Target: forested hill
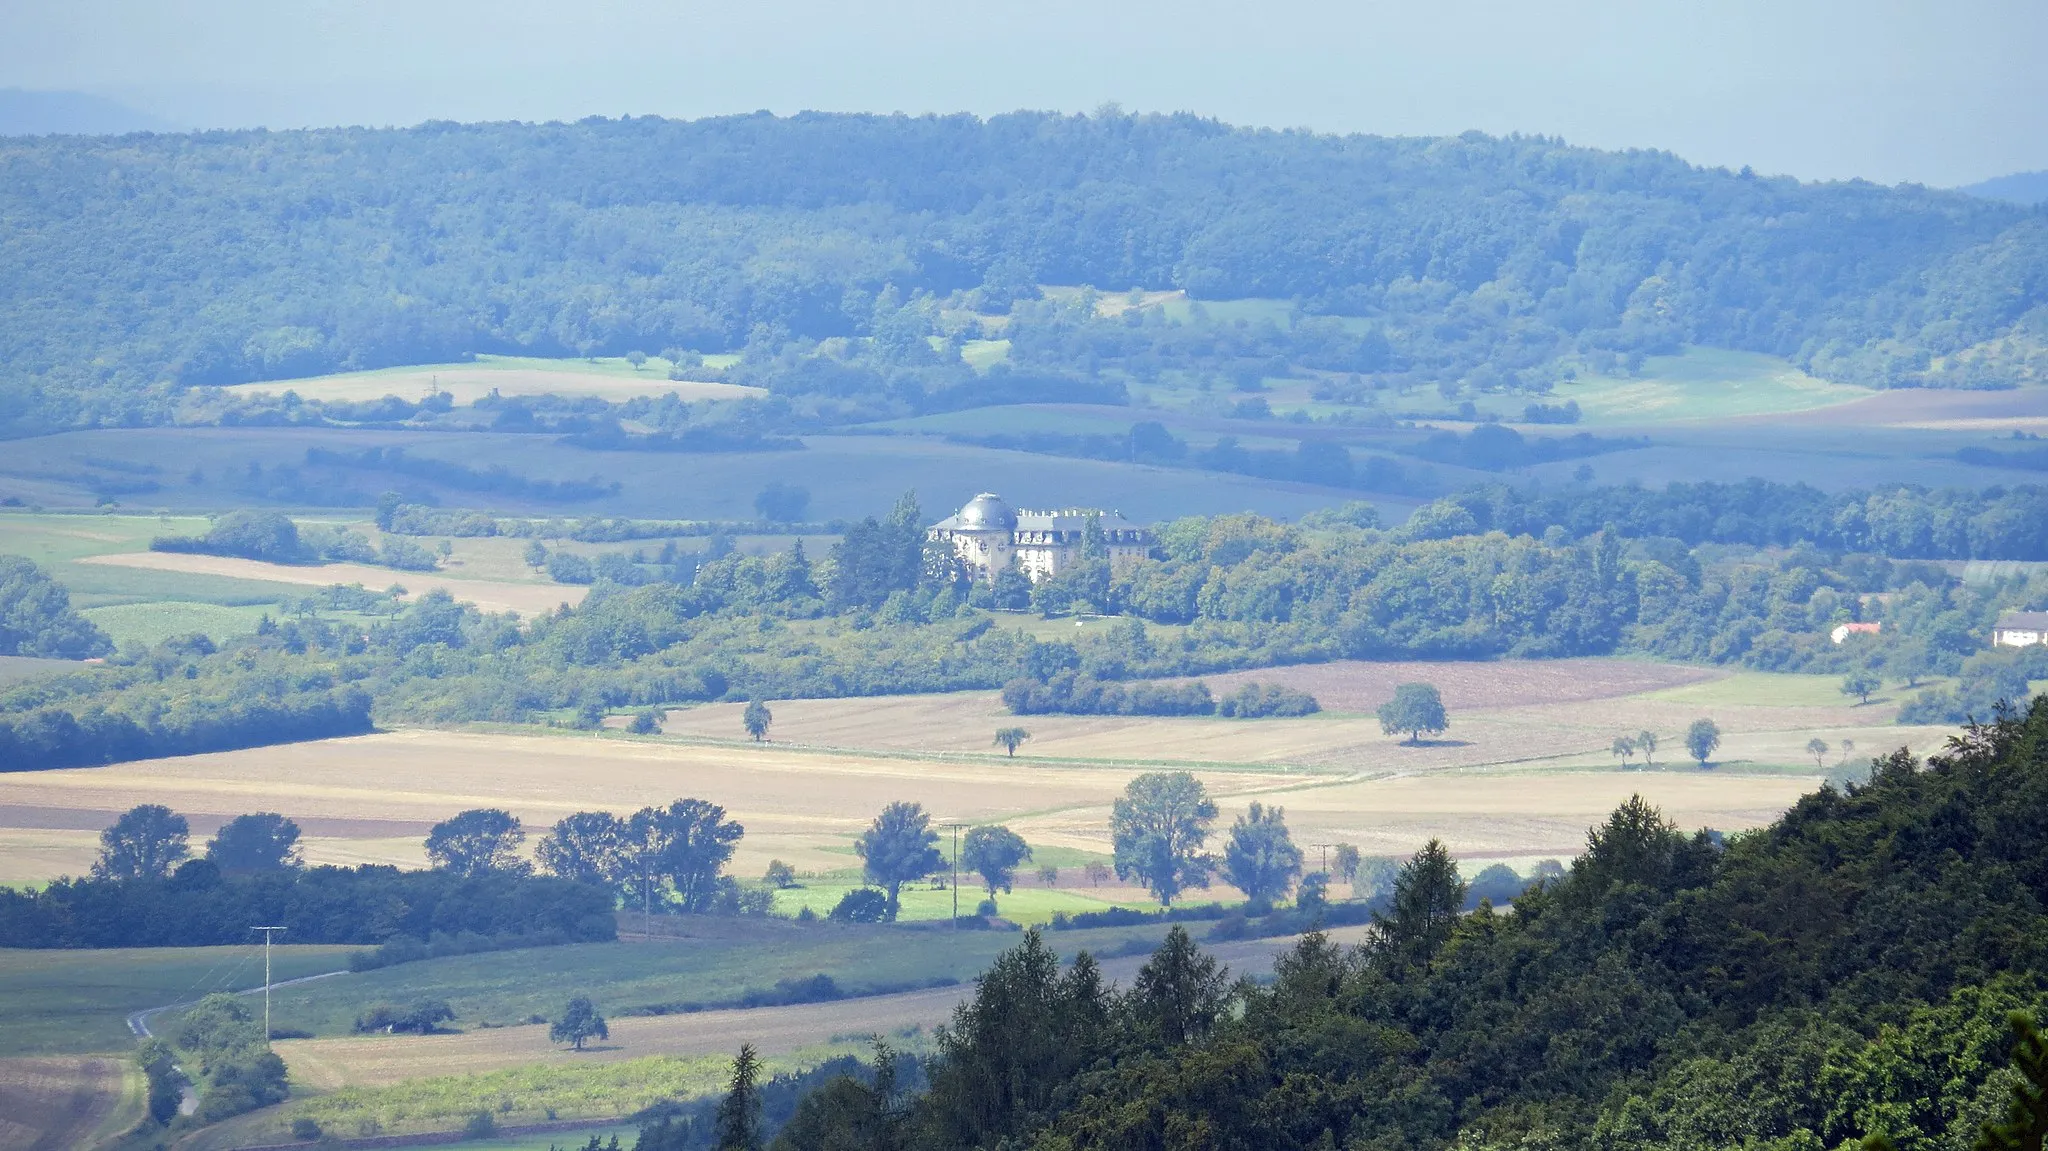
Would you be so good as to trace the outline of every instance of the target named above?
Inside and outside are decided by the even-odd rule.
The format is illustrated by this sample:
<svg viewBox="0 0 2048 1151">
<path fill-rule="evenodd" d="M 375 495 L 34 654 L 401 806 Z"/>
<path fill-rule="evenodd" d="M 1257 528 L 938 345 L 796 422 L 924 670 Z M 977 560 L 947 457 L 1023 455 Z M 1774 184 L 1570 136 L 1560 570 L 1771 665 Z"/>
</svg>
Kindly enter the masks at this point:
<svg viewBox="0 0 2048 1151">
<path fill-rule="evenodd" d="M 904 300 L 979 287 L 995 312 L 1034 282 L 1185 289 L 1197 298 L 1276 297 L 1300 300 L 1304 310 L 1377 319 L 1393 365 L 1448 379 L 1539 364 L 1571 349 L 1662 350 L 1687 342 L 1784 354 L 1829 377 L 1882 384 L 2001 385 L 2040 373 L 2048 324 L 2048 215 L 1953 193 L 1855 183 L 1820 185 L 1693 167 L 1664 152 L 1600 152 L 1542 138 L 1385 138 L 1237 129 L 1194 117 L 1020 114 L 992 118 L 766 114 L 689 122 L 646 118 L 555 123 L 0 140 L 0 370 L 19 411 L 29 391 L 70 412 L 119 410 L 118 396 L 161 383 L 218 383 L 514 351 L 553 355 L 677 347 L 709 351 L 786 338 L 867 333 L 890 284 Z"/>
</svg>

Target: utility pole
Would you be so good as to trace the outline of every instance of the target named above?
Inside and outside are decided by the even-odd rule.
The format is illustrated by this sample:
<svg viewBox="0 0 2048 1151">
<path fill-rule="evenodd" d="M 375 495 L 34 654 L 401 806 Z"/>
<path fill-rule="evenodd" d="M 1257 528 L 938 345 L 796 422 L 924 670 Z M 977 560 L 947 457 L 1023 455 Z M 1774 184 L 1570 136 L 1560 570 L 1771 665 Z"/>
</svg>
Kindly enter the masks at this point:
<svg viewBox="0 0 2048 1151">
<path fill-rule="evenodd" d="M 1319 871 L 1327 877 L 1329 873 L 1327 865 L 1327 849 L 1332 844 L 1322 843 L 1312 843 L 1311 845 L 1319 850 Z"/>
<path fill-rule="evenodd" d="M 288 929 L 282 926 L 253 926 L 249 929 L 264 932 L 264 958 L 265 962 L 264 995 L 264 1034 L 267 1048 L 269 1047 L 271 1032 L 271 945 L 273 934 Z"/>
<path fill-rule="evenodd" d="M 952 928 L 957 931 L 959 927 L 959 910 L 958 887 L 960 847 L 959 842 L 960 831 L 964 825 L 959 823 L 948 824 L 953 833 L 953 847 L 951 865 L 951 885 L 953 919 Z"/>
</svg>

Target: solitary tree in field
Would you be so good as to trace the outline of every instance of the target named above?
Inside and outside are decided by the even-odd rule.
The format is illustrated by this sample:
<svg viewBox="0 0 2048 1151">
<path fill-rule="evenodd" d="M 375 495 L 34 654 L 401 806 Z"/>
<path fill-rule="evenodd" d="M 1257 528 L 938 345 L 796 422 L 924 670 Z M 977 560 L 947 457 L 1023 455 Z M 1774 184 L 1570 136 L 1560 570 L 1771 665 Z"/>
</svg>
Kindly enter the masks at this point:
<svg viewBox="0 0 2048 1151">
<path fill-rule="evenodd" d="M 522 874 L 529 870 L 527 863 L 517 855 L 526 835 L 518 818 L 500 809 L 470 809 L 435 825 L 425 841 L 425 850 L 433 868 L 471 877 L 493 874 Z"/>
<path fill-rule="evenodd" d="M 1625 770 L 1629 765 L 1630 761 L 1637 750 L 1635 742 L 1632 738 L 1625 736 L 1615 737 L 1610 749 L 1612 754 L 1623 759 Z"/>
<path fill-rule="evenodd" d="M 1716 723 L 1708 717 L 1694 720 L 1688 728 L 1685 738 L 1686 748 L 1703 770 L 1707 767 L 1709 759 L 1721 743 L 1721 733 Z"/>
<path fill-rule="evenodd" d="M 589 1039 L 608 1039 L 608 1025 L 588 997 L 578 995 L 569 1000 L 560 1018 L 550 1024 L 549 1035 L 551 1043 L 570 1043 L 574 1050 L 581 1051 Z"/>
<path fill-rule="evenodd" d="M 1815 760 L 1817 768 L 1824 766 L 1824 760 L 1831 749 L 1829 744 L 1820 738 L 1816 737 L 1809 740 L 1806 746 L 1806 750 Z"/>
<path fill-rule="evenodd" d="M 1256 906 L 1268 906 L 1286 894 L 1303 870 L 1303 854 L 1292 840 L 1284 821 L 1284 810 L 1279 807 L 1267 808 L 1255 800 L 1246 813 L 1235 821 L 1223 854 L 1223 868 L 1226 878 Z"/>
<path fill-rule="evenodd" d="M 1018 865 L 1032 856 L 1031 848 L 1021 837 L 1006 827 L 996 826 L 979 826 L 968 829 L 961 848 L 961 865 L 982 877 L 987 892 L 992 899 L 999 889 L 1006 894 L 1012 890 L 1015 871 Z"/>
<path fill-rule="evenodd" d="M 764 873 L 763 881 L 771 887 L 778 890 L 790 888 L 796 886 L 796 878 L 794 870 L 790 864 L 778 859 L 771 860 Z"/>
<path fill-rule="evenodd" d="M 642 369 L 648 358 L 645 352 L 637 350 L 632 350 L 627 353 L 625 358 L 636 372 Z"/>
<path fill-rule="evenodd" d="M 1007 727 L 996 730 L 993 744 L 1004 748 L 1009 757 L 1014 757 L 1017 747 L 1032 737 L 1026 729 L 1019 727 Z"/>
<path fill-rule="evenodd" d="M 1653 731 L 1643 730 L 1634 737 L 1635 748 L 1644 756 L 1646 769 L 1653 768 L 1654 764 L 1653 756 L 1658 747 L 1658 737 Z"/>
<path fill-rule="evenodd" d="M 1217 811 L 1202 785 L 1189 771 L 1144 774 L 1134 779 L 1113 806 L 1112 818 L 1115 872 L 1119 877 L 1139 879 L 1165 907 L 1189 886 L 1207 887 L 1214 861 L 1202 851 Z"/>
<path fill-rule="evenodd" d="M 1860 704 L 1868 704 L 1871 695 L 1881 688 L 1882 680 L 1875 674 L 1866 670 L 1859 670 L 1849 674 L 1843 681 L 1840 689 L 1843 694 L 1857 696 Z"/>
<path fill-rule="evenodd" d="M 661 713 L 654 709 L 646 709 L 636 714 L 628 725 L 629 732 L 633 734 L 650 735 L 659 734 L 663 731 Z"/>
<path fill-rule="evenodd" d="M 1854 740 L 1845 737 L 1841 742 L 1839 746 L 1841 757 L 1840 762 L 1846 763 L 1849 756 L 1853 753 L 1855 746 Z"/>
<path fill-rule="evenodd" d="M 206 846 L 206 857 L 226 872 L 249 872 L 281 870 L 299 866 L 301 859 L 298 845 L 300 830 L 294 821 L 276 813 L 260 812 L 237 816 L 221 827 Z"/>
<path fill-rule="evenodd" d="M 900 911 L 900 890 L 902 885 L 937 871 L 946 862 L 936 847 L 938 836 L 930 827 L 929 815 L 917 803 L 897 802 L 887 806 L 856 842 L 856 851 L 863 861 L 866 878 L 886 888 L 887 917 L 893 920 Z"/>
<path fill-rule="evenodd" d="M 1399 684 L 1392 700 L 1378 708 L 1377 716 L 1385 734 L 1409 733 L 1408 744 L 1419 744 L 1421 734 L 1437 735 L 1447 728 L 1449 720 L 1437 688 L 1427 683 Z"/>
<path fill-rule="evenodd" d="M 1038 875 L 1041 882 L 1048 888 L 1057 887 L 1060 871 L 1056 865 L 1047 864 L 1038 868 Z"/>
<path fill-rule="evenodd" d="M 113 825 L 100 833 L 101 853 L 91 870 L 96 879 L 146 879 L 163 877 L 176 864 L 188 856 L 189 821 L 162 805 L 146 804 L 137 806 L 122 814 Z"/>
<path fill-rule="evenodd" d="M 757 742 L 764 741 L 773 721 L 772 712 L 761 699 L 755 698 L 749 702 L 743 713 L 743 726 L 751 738 Z"/>
</svg>

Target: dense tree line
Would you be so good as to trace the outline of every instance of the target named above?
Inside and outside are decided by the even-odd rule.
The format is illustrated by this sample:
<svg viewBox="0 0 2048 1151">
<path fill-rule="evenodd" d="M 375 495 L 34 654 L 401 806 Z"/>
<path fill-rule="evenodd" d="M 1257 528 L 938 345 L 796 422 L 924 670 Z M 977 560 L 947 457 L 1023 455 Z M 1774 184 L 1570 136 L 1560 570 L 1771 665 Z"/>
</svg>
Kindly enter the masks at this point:
<svg viewBox="0 0 2048 1151">
<path fill-rule="evenodd" d="M 535 944 L 604 940 L 616 937 L 612 895 L 589 885 L 558 878 L 496 874 L 465 876 L 442 870 L 405 870 L 379 865 L 274 869 L 236 874 L 207 859 L 195 859 L 164 876 L 60 879 L 34 891 L 0 888 L 0 946 L 42 948 L 205 946 L 248 943 L 250 923 L 284 925 L 290 942 L 380 945 L 408 939 L 422 945 L 436 937 L 472 937 Z"/>
<path fill-rule="evenodd" d="M 9 140 L 0 151 L 0 211 L 13 223 L 0 245 L 0 358 L 10 376 L 0 426 L 15 430 L 166 418 L 180 387 L 459 358 L 481 350 L 560 355 L 662 349 L 746 349 L 763 371 L 786 396 L 858 395 L 866 405 L 986 402 L 924 338 L 935 333 L 924 300 L 970 290 L 974 307 L 1015 315 L 1016 398 L 1104 388 L 1191 363 L 1234 372 L 1272 364 L 1540 389 L 1561 354 L 1622 356 L 1698 343 L 1788 355 L 1823 376 L 1873 383 L 2006 384 L 2039 375 L 2040 278 L 2048 227 L 2020 208 L 1920 188 L 1796 182 L 1691 166 L 1666 153 L 1591 151 L 1541 137 L 1400 139 L 1235 129 L 1193 117 L 1021 113 L 999 117 L 743 116 L 680 123 L 658 119 Z M 1197 298 L 1276 297 L 1300 304 L 1286 325 L 1100 319 L 1034 296 L 1040 283 L 1183 288 Z M 816 349 L 847 336 L 864 341 L 859 356 Z"/>
<path fill-rule="evenodd" d="M 775 1138 L 775 1148 L 1242 1147 L 1827 1147 L 1876 1137 L 1906 1151 L 1971 1145 L 1983 1123 L 2004 1123 L 2001 1148 L 2041 1137 L 2037 1099 L 2048 1071 L 2029 1019 L 2009 1025 L 2008 1013 L 2048 1009 L 2048 770 L 2048 699 L 1971 732 L 1925 765 L 1900 752 L 1881 760 L 1869 785 L 1808 795 L 1771 827 L 1726 838 L 1682 831 L 1637 797 L 1589 833 L 1586 851 L 1563 876 L 1517 896 L 1513 914 L 1460 914 L 1462 887 L 1446 858 L 1421 853 L 1403 869 L 1370 943 L 1348 951 L 1313 933 L 1279 961 L 1271 985 L 1237 981 L 1177 927 L 1127 989 L 1108 987 L 1091 958 L 1065 966 L 1035 934 L 996 961 L 938 1038 L 925 1092 L 898 1094 L 863 1076 L 811 1090 Z"/>
</svg>

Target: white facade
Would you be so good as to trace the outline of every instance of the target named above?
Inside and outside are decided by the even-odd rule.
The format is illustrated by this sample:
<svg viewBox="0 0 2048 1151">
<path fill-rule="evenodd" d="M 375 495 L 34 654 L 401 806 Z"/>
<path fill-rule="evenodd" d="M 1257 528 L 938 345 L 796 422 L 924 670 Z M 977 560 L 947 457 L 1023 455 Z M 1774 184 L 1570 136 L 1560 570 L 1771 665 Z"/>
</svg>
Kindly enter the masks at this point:
<svg viewBox="0 0 2048 1151">
<path fill-rule="evenodd" d="M 2000 616 L 1992 631 L 1992 643 L 1996 646 L 2026 647 L 2048 642 L 2048 612 L 2024 611 L 2006 613 Z"/>
<path fill-rule="evenodd" d="M 1122 573 L 1149 557 L 1154 540 L 1151 528 L 1126 521 L 1119 513 L 1079 508 L 1039 511 L 1013 509 L 995 493 L 981 493 L 955 514 L 934 525 L 927 534 L 931 540 L 948 542 L 977 579 L 991 580 L 1013 565 L 1034 583 L 1057 575 L 1083 560 L 1085 535 L 1091 519 L 1102 531 L 1112 573 Z"/>
</svg>

